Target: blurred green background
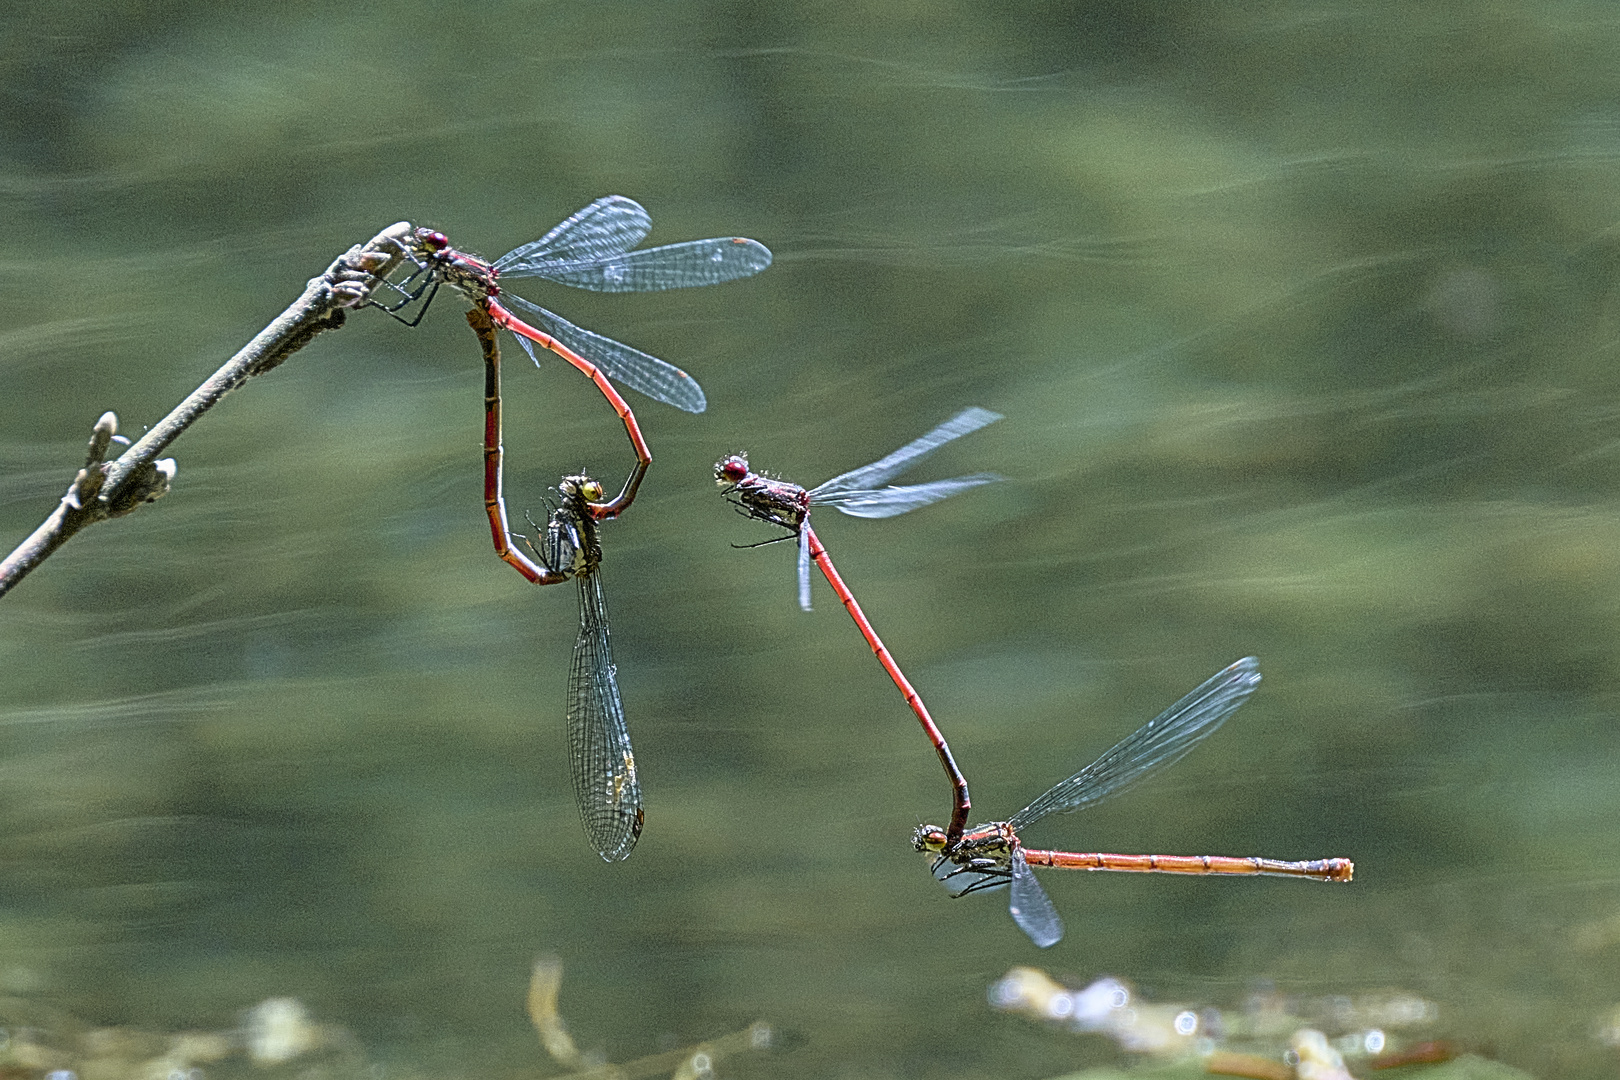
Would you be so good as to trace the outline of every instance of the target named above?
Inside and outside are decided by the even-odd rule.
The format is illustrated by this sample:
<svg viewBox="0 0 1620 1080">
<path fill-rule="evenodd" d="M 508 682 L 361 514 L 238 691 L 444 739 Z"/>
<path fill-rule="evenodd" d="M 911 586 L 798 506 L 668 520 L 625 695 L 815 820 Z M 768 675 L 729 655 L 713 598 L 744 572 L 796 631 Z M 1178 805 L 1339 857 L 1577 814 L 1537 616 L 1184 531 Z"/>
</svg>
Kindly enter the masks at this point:
<svg viewBox="0 0 1620 1080">
<path fill-rule="evenodd" d="M 789 1052 L 724 1067 L 731 1076 L 1045 1076 L 1118 1053 L 984 1009 L 984 985 L 1021 962 L 1079 980 L 1112 973 L 1160 995 L 1234 1004 L 1258 984 L 1323 995 L 1394 986 L 1433 999 L 1457 1039 L 1543 1075 L 1613 1075 L 1593 1026 L 1620 1001 L 1620 778 L 1620 231 L 1620 16 L 1596 3 L 736 3 L 138 4 L 43 2 L 0 14 L 0 548 L 19 542 L 54 506 L 105 408 L 131 433 L 158 419 L 342 251 L 402 217 L 493 257 L 609 192 L 647 205 L 657 242 L 738 233 L 770 245 L 777 263 L 755 280 L 687 293 L 606 297 L 540 285 L 526 295 L 693 372 L 711 400 L 701 417 L 634 399 L 657 459 L 634 511 L 604 528 L 604 579 L 648 815 L 632 859 L 608 867 L 584 843 L 568 782 L 562 696 L 576 619 L 573 589 L 534 589 L 493 557 L 480 504 L 481 362 L 450 297 L 414 331 L 368 311 L 228 399 L 174 446 L 178 483 L 161 503 L 79 535 L 0 604 L 0 991 L 40 996 L 98 1023 L 217 1027 L 266 995 L 294 994 L 389 1059 L 465 1073 L 544 1066 L 520 1005 L 532 955 L 555 951 L 568 967 L 562 1009 L 580 1040 L 620 1060 L 767 1019 L 795 1035 Z M 819 578 L 813 615 L 796 610 L 790 547 L 732 550 L 766 536 L 714 493 L 713 460 L 745 448 L 756 465 L 811 484 L 879 457 L 971 403 L 1007 414 L 906 479 L 995 470 L 1010 480 L 888 522 L 818 515 L 821 536 L 964 763 L 979 819 L 1005 816 L 1238 656 L 1258 655 L 1267 681 L 1222 733 L 1166 775 L 1095 811 L 1042 823 L 1030 843 L 1074 849 L 1355 858 L 1355 885 L 1046 874 L 1069 937 L 1041 954 L 1007 918 L 1004 894 L 950 901 L 906 842 L 913 824 L 946 816 L 946 786 L 916 724 Z M 507 494 L 516 516 L 575 469 L 617 484 L 629 462 L 622 432 L 592 386 L 559 362 L 535 370 L 508 348 Z"/>
</svg>

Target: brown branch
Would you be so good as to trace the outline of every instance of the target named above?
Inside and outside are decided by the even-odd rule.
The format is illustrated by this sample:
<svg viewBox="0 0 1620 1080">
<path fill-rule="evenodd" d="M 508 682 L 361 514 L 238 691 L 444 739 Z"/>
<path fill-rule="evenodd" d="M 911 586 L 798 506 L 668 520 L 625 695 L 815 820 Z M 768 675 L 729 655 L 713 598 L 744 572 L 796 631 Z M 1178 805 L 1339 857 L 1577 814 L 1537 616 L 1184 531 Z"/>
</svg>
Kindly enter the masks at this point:
<svg viewBox="0 0 1620 1080">
<path fill-rule="evenodd" d="M 84 526 L 128 513 L 166 493 L 177 470 L 172 458 L 158 459 L 158 454 L 226 394 L 254 376 L 273 369 L 323 331 L 343 326 L 349 308 L 362 306 L 403 257 L 402 239 L 411 232 L 409 222 L 400 222 L 379 234 L 362 247 L 357 245 L 333 262 L 321 276 L 310 280 L 303 294 L 267 327 L 116 460 L 105 462 L 106 451 L 114 441 L 128 446 L 128 440 L 117 435 L 117 417 L 111 412 L 104 413 L 93 429 L 87 460 L 49 518 L 0 563 L 0 596 Z"/>
</svg>

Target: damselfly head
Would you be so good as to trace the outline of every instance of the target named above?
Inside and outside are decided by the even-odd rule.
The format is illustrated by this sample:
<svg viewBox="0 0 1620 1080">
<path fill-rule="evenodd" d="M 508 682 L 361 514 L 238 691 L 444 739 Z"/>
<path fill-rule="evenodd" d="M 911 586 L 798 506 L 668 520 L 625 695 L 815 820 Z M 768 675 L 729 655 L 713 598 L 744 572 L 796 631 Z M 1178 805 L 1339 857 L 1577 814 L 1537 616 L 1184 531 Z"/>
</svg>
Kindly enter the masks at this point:
<svg viewBox="0 0 1620 1080">
<path fill-rule="evenodd" d="M 916 827 L 913 834 L 913 845 L 915 850 L 925 853 L 936 854 L 942 853 L 946 847 L 947 837 L 946 831 L 938 826 L 924 824 Z"/>
<path fill-rule="evenodd" d="M 559 483 L 558 490 L 566 498 L 580 497 L 589 502 L 599 501 L 605 497 L 605 490 L 599 481 L 582 475 L 564 477 Z"/>
<path fill-rule="evenodd" d="M 420 248 L 433 253 L 441 252 L 449 247 L 449 238 L 441 232 L 424 228 L 418 228 L 415 232 L 415 237 L 417 244 Z"/>
<path fill-rule="evenodd" d="M 749 473 L 748 461 L 745 454 L 736 454 L 724 458 L 715 465 L 715 476 L 717 485 L 723 486 L 732 486 L 742 481 Z"/>
</svg>

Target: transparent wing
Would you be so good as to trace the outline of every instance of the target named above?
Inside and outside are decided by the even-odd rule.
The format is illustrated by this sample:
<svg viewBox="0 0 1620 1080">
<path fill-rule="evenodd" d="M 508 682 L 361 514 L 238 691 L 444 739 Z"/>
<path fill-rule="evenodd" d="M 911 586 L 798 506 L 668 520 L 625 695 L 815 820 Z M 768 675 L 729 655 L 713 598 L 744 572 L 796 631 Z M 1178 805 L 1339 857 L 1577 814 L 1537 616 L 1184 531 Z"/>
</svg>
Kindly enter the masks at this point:
<svg viewBox="0 0 1620 1080">
<path fill-rule="evenodd" d="M 1015 850 L 1011 859 L 1011 875 L 1009 911 L 1015 922 L 1039 948 L 1047 948 L 1058 942 L 1065 935 L 1062 921 L 1020 850 Z"/>
<path fill-rule="evenodd" d="M 870 519 L 887 518 L 942 500 L 966 489 L 1002 480 L 998 474 L 981 473 L 962 477 L 916 485 L 892 486 L 871 490 L 836 491 L 820 495 L 812 491 L 812 501 L 817 504 L 833 506 L 847 515 Z"/>
<path fill-rule="evenodd" d="M 656 400 L 691 413 L 702 413 L 706 408 L 706 396 L 697 381 L 677 367 L 632 347 L 579 327 L 549 311 L 509 293 L 504 293 L 501 300 L 520 307 L 537 328 L 555 338 L 566 347 L 593 363 L 613 380 Z M 518 340 L 530 357 L 538 363 L 533 347 L 521 334 Z"/>
<path fill-rule="evenodd" d="M 604 860 L 612 863 L 628 857 L 641 831 L 643 819 L 642 797 L 612 660 L 606 611 L 597 573 L 582 573 L 577 576 L 581 609 L 581 625 L 570 668 L 567 715 L 572 779 L 578 807 L 589 840 Z"/>
<path fill-rule="evenodd" d="M 757 274 L 771 264 L 771 252 L 762 244 L 747 238 L 727 237 L 684 242 L 571 262 L 546 262 L 509 271 L 497 266 L 504 276 L 533 276 L 587 290 L 612 293 L 661 291 L 671 289 L 713 285 Z"/>
<path fill-rule="evenodd" d="M 1256 658 L 1246 657 L 1224 669 L 1102 755 L 1095 762 L 1061 782 L 1014 815 L 1008 823 L 1016 834 L 1053 812 L 1071 812 L 1119 793 L 1151 772 L 1179 760 L 1210 734 L 1253 693 L 1261 679 Z"/>
<path fill-rule="evenodd" d="M 972 432 L 1002 418 L 1000 414 L 974 407 L 963 411 L 918 439 L 902 447 L 879 461 L 833 478 L 811 491 L 812 501 L 826 501 L 817 497 L 843 491 L 868 490 L 877 488 L 945 443 Z"/>
<path fill-rule="evenodd" d="M 810 551 L 806 529 L 802 526 L 798 538 L 797 572 L 798 578 L 800 608 L 807 612 L 812 610 L 811 592 Z"/>
<path fill-rule="evenodd" d="M 609 257 L 628 250 L 643 240 L 650 231 L 651 222 L 646 210 L 633 200 L 620 196 L 608 196 L 594 202 L 557 225 L 540 239 L 521 246 L 504 255 L 492 265 L 499 273 L 515 276 L 543 276 L 546 267 L 559 263 L 571 263 Z"/>
</svg>

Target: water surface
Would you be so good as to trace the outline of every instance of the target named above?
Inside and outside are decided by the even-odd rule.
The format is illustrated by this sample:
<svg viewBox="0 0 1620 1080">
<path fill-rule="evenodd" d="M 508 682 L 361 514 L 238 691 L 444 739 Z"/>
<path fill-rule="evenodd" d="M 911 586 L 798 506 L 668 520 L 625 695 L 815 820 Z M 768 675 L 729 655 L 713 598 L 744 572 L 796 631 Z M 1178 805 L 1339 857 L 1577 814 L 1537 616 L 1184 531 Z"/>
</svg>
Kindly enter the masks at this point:
<svg viewBox="0 0 1620 1080">
<path fill-rule="evenodd" d="M 80 535 L 0 604 L 0 986 L 102 1024 L 218 1028 L 262 998 L 287 994 L 357 1034 L 376 1059 L 451 1072 L 544 1068 L 520 1004 L 535 954 L 565 962 L 563 1009 L 580 1041 L 621 1060 L 768 1020 L 795 1036 L 781 1053 L 727 1064 L 735 1075 L 1054 1075 L 1119 1053 L 985 1009 L 984 988 L 1012 965 L 1038 963 L 1079 983 L 1112 973 L 1162 996 L 1235 1004 L 1259 985 L 1310 995 L 1397 988 L 1437 1002 L 1446 1034 L 1543 1075 L 1610 1075 L 1614 1054 L 1593 1033 L 1616 1006 L 1620 780 L 1620 375 L 1616 375 L 1620 33 L 1606 7 L 1574 4 L 1133 6 L 494 4 L 366 8 L 44 7 L 8 16 L 0 180 L 10 240 L 0 260 L 0 514 L 7 548 L 50 512 L 105 408 L 131 432 L 156 420 L 346 248 L 403 217 L 494 256 L 609 192 L 645 203 L 660 241 L 740 233 L 768 243 L 778 260 L 761 278 L 695 293 L 613 297 L 531 290 L 569 318 L 669 358 L 702 380 L 711 408 L 699 417 L 635 400 L 657 460 L 633 512 L 604 528 L 604 580 L 649 816 L 634 856 L 608 867 L 584 843 L 569 790 L 561 703 L 575 617 L 572 589 L 533 589 L 492 556 L 480 504 L 481 365 L 448 296 L 414 332 L 370 311 L 229 398 L 175 446 L 179 481 L 163 502 Z M 725 452 L 809 484 L 867 462 L 974 403 L 1008 419 L 941 452 L 919 479 L 991 469 L 1010 479 L 891 522 L 817 519 L 832 555 L 952 741 L 985 818 L 1008 814 L 1233 659 L 1258 655 L 1266 682 L 1222 732 L 1168 774 L 1093 812 L 1044 822 L 1030 842 L 1073 849 L 1355 858 L 1353 886 L 1048 874 L 1069 937 L 1039 954 L 992 897 L 949 901 L 906 843 L 912 825 L 946 816 L 946 787 L 920 731 L 827 590 L 798 612 L 787 546 L 733 550 L 765 537 L 714 493 L 710 467 Z M 585 379 L 508 351 L 508 493 L 515 513 L 544 510 L 545 487 L 582 468 L 615 485 L 631 461 L 616 421 Z"/>
</svg>

